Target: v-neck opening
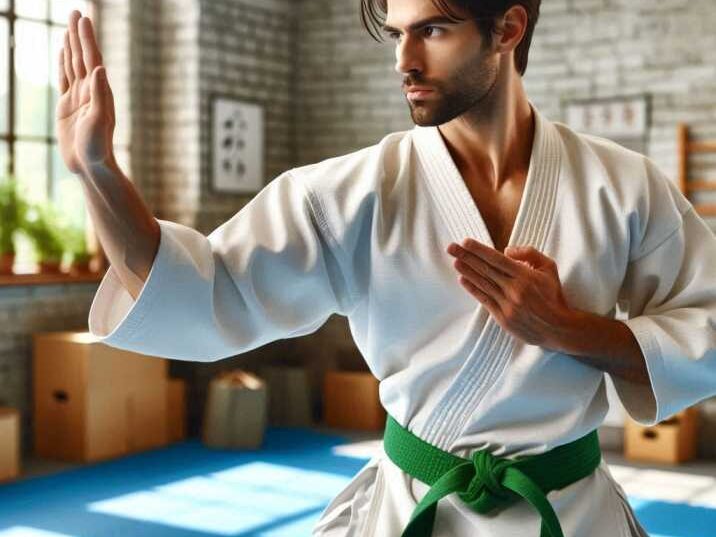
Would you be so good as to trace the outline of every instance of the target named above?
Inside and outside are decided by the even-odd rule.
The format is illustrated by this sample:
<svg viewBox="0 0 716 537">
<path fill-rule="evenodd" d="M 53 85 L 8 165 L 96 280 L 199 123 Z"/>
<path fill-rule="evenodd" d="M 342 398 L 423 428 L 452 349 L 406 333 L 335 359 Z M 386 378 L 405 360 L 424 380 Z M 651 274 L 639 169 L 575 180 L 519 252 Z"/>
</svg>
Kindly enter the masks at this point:
<svg viewBox="0 0 716 537">
<path fill-rule="evenodd" d="M 536 110 L 530 103 L 534 119 L 534 130 L 527 175 L 521 193 L 516 215 L 511 227 L 509 238 L 505 248 L 514 246 L 522 227 L 523 227 L 526 201 L 532 195 L 534 179 L 534 170 L 537 159 L 543 133 L 539 125 L 540 119 Z M 491 248 L 496 249 L 496 243 L 490 232 L 484 216 L 472 195 L 449 150 L 443 136 L 438 127 L 433 127 L 441 146 L 440 151 L 449 159 L 449 175 L 454 177 L 457 189 L 461 191 L 460 196 L 470 203 L 472 216 L 479 227 L 481 237 Z"/>
<path fill-rule="evenodd" d="M 437 126 L 425 127 L 415 126 L 414 133 L 417 147 L 433 196 L 442 207 L 441 213 L 457 243 L 468 237 L 477 237 L 494 249 L 495 243 L 484 218 L 465 181 L 455 163 Z M 553 197 L 559 170 L 552 163 L 559 158 L 555 140 L 556 133 L 548 133 L 548 128 L 552 128 L 530 101 L 530 106 L 534 115 L 534 134 L 528 170 L 514 222 L 505 248 L 518 245 L 529 245 L 539 233 L 540 223 L 533 221 L 541 216 L 551 216 L 552 208 L 544 206 L 545 197 Z"/>
</svg>

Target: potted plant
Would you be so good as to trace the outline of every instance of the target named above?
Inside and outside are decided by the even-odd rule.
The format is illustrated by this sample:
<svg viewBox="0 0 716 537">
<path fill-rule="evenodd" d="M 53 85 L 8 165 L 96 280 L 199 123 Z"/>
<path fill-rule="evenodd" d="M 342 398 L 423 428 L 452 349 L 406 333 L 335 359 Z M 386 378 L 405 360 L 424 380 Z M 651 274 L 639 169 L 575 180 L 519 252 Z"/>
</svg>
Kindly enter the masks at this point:
<svg viewBox="0 0 716 537">
<path fill-rule="evenodd" d="M 70 273 L 85 273 L 90 272 L 90 262 L 93 255 L 88 249 L 85 232 L 84 228 L 76 227 L 72 227 L 67 229 L 65 237 L 65 243 L 67 251 L 71 254 L 70 269 Z"/>
<path fill-rule="evenodd" d="M 14 235 L 17 230 L 21 229 L 27 208 L 27 204 L 19 189 L 16 179 L 12 178 L 8 178 L 0 182 L 0 274 L 12 274 L 15 255 Z"/>
<path fill-rule="evenodd" d="M 28 209 L 23 226 L 23 230 L 33 244 L 38 258 L 40 273 L 59 273 L 65 247 L 62 237 L 63 227 L 59 216 L 54 208 L 49 203 L 44 205 L 34 204 Z"/>
</svg>

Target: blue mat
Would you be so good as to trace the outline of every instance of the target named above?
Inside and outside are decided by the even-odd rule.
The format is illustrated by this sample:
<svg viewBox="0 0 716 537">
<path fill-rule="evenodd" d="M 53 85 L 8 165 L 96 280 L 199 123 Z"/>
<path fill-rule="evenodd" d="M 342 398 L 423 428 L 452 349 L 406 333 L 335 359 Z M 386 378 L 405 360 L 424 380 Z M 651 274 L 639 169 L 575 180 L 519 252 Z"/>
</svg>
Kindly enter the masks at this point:
<svg viewBox="0 0 716 537">
<path fill-rule="evenodd" d="M 157 450 L 42 477 L 35 477 L 0 487 L 0 537 L 209 537 L 224 536 L 257 537 L 307 537 L 323 509 L 365 463 L 366 459 L 335 455 L 331 448 L 347 443 L 347 439 L 300 428 L 271 428 L 267 432 L 263 449 L 255 451 L 212 450 L 194 440 Z M 703 537 L 716 534 L 716 513 L 709 509 L 630 498 L 640 520 L 653 537 Z"/>
</svg>

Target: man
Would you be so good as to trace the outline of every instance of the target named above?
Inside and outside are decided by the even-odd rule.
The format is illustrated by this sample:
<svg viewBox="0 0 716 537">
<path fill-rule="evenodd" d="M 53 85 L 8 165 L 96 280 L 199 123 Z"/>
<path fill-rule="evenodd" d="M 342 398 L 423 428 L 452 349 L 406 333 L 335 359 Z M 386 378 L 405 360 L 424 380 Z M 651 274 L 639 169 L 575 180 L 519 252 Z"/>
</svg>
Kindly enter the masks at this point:
<svg viewBox="0 0 716 537">
<path fill-rule="evenodd" d="M 89 20 L 73 12 L 61 62 L 58 136 L 65 163 L 83 182 L 95 228 L 112 264 L 96 294 L 89 316 L 90 331 L 108 345 L 153 355 L 189 360 L 215 360 L 240 354 L 274 340 L 312 333 L 334 312 L 348 317 L 354 340 L 380 383 L 380 397 L 389 415 L 383 453 L 376 455 L 322 513 L 314 536 L 554 536 L 605 537 L 646 535 L 599 453 L 596 431 L 608 410 L 604 373 L 609 373 L 629 414 L 642 424 L 653 424 L 716 393 L 716 238 L 691 205 L 649 159 L 601 138 L 578 134 L 543 117 L 527 99 L 521 82 L 540 1 L 386 0 L 384 29 L 396 42 L 396 68 L 403 78 L 415 129 L 389 134 L 375 146 L 282 173 L 242 209 L 207 237 L 188 227 L 153 218 L 114 160 L 111 142 L 114 119 L 112 98 Z M 382 3 L 363 0 L 364 23 L 374 19 Z M 617 300 L 628 305 L 628 320 L 614 320 Z"/>
</svg>

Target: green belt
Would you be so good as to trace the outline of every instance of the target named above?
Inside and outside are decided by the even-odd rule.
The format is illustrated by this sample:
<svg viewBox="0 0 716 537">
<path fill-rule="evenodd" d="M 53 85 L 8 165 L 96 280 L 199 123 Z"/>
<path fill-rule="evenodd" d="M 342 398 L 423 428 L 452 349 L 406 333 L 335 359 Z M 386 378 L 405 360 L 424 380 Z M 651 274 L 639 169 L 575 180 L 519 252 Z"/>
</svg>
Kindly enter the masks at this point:
<svg viewBox="0 0 716 537">
<path fill-rule="evenodd" d="M 548 492 L 562 488 L 591 474 L 600 465 L 601 453 L 596 429 L 582 438 L 539 455 L 510 459 L 496 457 L 484 450 L 476 451 L 469 460 L 446 452 L 424 441 L 410 432 L 388 415 L 383 442 L 386 454 L 402 470 L 431 487 L 416 507 L 401 537 L 429 537 L 432 532 L 438 501 L 449 494 L 456 492 L 461 500 L 478 513 L 485 514 L 496 508 L 504 508 L 524 498 L 537 509 L 542 518 L 540 537 L 564 537 L 558 518 L 546 497 Z"/>
</svg>

